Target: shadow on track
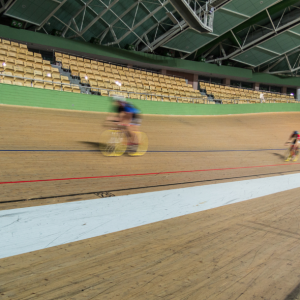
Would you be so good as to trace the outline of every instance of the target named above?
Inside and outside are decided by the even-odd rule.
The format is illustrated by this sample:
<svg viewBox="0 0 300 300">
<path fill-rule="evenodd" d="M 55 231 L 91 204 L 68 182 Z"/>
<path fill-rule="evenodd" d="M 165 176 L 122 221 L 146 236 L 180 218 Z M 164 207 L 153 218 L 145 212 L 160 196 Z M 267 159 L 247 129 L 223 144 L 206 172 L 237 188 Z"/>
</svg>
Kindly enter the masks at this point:
<svg viewBox="0 0 300 300">
<path fill-rule="evenodd" d="M 283 160 L 284 160 L 285 156 L 281 154 L 277 153 L 271 153 L 274 155 Z"/>
<path fill-rule="evenodd" d="M 93 150 L 96 150 L 100 152 L 100 146 L 103 146 L 103 144 L 96 142 L 80 141 L 78 142 L 82 144 L 83 144 L 87 146 L 89 146 L 87 147 Z"/>
</svg>

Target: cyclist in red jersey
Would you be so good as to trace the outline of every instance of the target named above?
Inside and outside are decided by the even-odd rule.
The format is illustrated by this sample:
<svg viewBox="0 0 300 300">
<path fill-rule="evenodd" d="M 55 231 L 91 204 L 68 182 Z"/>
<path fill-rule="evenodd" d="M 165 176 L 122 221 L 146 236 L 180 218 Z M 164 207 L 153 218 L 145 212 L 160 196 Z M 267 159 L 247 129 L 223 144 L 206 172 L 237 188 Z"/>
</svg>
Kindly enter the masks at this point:
<svg viewBox="0 0 300 300">
<path fill-rule="evenodd" d="M 300 136 L 298 131 L 294 131 L 289 138 L 289 140 L 284 144 L 286 145 L 290 143 L 291 144 L 290 151 L 290 156 L 285 160 L 288 161 L 292 159 L 294 162 L 297 158 L 298 150 L 298 144 L 300 140 Z"/>
</svg>

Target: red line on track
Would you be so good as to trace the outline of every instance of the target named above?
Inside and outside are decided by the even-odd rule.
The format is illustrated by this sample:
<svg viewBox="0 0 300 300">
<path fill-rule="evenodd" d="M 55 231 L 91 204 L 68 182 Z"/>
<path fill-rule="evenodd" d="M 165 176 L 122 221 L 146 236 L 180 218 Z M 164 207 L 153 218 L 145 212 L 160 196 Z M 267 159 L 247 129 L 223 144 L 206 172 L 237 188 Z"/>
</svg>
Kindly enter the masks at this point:
<svg viewBox="0 0 300 300">
<path fill-rule="evenodd" d="M 296 165 L 300 164 L 300 163 L 287 163 L 283 164 L 268 165 L 256 166 L 237 167 L 229 168 L 208 169 L 196 170 L 178 171 L 162 172 L 146 173 L 134 174 L 112 175 L 99 176 L 89 177 L 66 178 L 50 179 L 36 180 L 20 181 L 0 182 L 0 184 L 8 184 L 27 183 L 44 182 L 59 181 L 76 180 L 91 179 L 112 178 L 123 177 L 144 176 L 156 175 L 167 174 L 186 173 L 199 172 L 220 171 L 227 170 L 246 169 L 253 168 L 272 167 L 279 166 Z"/>
</svg>

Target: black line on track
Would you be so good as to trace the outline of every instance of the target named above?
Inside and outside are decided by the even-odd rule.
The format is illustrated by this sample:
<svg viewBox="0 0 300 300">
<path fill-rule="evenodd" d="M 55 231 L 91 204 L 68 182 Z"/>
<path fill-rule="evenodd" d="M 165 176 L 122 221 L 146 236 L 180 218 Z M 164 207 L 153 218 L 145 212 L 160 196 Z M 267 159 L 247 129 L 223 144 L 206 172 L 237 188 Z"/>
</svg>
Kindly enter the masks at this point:
<svg viewBox="0 0 300 300">
<path fill-rule="evenodd" d="M 246 152 L 267 151 L 282 151 L 287 149 L 254 149 L 250 150 L 246 149 L 245 150 L 241 149 L 242 150 L 234 149 L 231 149 L 227 150 L 150 150 L 146 152 L 151 153 L 200 153 L 221 152 Z M 100 152 L 100 150 L 70 150 L 66 149 L 68 150 L 0 150 L 0 152 L 61 152 L 79 152 L 77 153 L 86 152 Z"/>
<path fill-rule="evenodd" d="M 284 171 L 269 173 L 240 176 L 225 178 L 220 178 L 203 180 L 187 182 L 172 183 L 168 184 L 150 186 L 136 187 L 129 188 L 100 191 L 89 192 L 73 194 L 62 195 L 54 196 L 50 196 L 34 198 L 5 201 L 0 201 L 0 205 L 2 204 L 9 203 L 13 203 L 29 201 L 40 200 L 56 198 L 70 197 L 94 194 L 109 193 L 117 192 L 143 189 L 159 187 L 164 187 L 171 186 L 188 184 L 197 183 L 210 182 L 215 181 L 219 181 L 231 179 L 237 179 L 253 177 L 259 176 L 274 175 L 285 175 L 286 173 L 299 172 L 300 170 L 292 170 L 290 171 Z"/>
</svg>

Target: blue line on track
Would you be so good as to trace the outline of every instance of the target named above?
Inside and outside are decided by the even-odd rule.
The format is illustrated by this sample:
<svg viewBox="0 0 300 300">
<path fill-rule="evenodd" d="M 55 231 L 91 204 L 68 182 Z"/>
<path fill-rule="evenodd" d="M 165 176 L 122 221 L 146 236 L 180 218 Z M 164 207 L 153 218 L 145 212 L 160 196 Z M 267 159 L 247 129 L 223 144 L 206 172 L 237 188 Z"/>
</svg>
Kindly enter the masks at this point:
<svg viewBox="0 0 300 300">
<path fill-rule="evenodd" d="M 278 150 L 276 151 L 287 150 L 285 149 L 262 149 L 242 150 L 238 150 L 232 149 L 234 150 L 200 150 L 192 151 L 194 150 L 188 151 L 190 150 L 167 150 L 147 151 L 150 153 L 198 153 L 217 152 L 245 152 L 264 151 L 271 151 Z M 0 152 L 99 152 L 99 150 L 0 150 Z"/>
</svg>

